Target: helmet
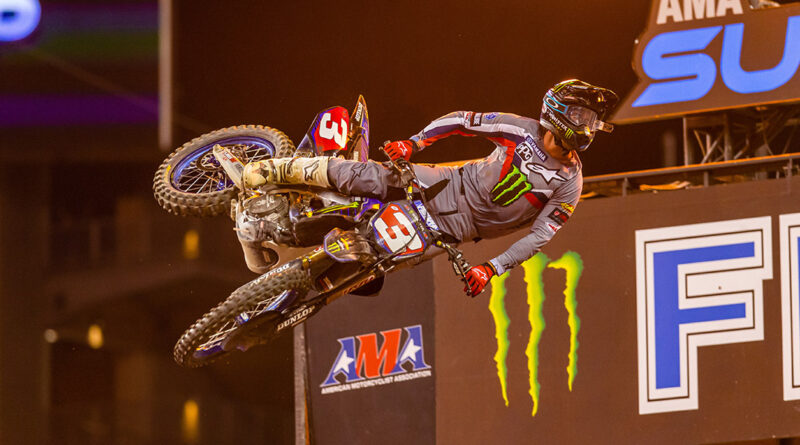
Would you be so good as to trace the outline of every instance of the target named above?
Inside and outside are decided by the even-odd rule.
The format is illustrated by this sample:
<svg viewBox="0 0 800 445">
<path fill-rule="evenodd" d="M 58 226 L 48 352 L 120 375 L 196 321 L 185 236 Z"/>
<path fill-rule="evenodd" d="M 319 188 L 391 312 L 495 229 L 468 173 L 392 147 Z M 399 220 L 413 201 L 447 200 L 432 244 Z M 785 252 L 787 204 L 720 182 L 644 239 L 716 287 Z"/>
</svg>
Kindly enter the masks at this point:
<svg viewBox="0 0 800 445">
<path fill-rule="evenodd" d="M 546 92 L 543 101 L 540 123 L 543 127 L 553 133 L 566 149 L 582 151 L 588 148 L 597 130 L 608 132 L 613 131 L 613 125 L 603 122 L 613 109 L 619 99 L 616 93 L 608 89 L 597 87 L 576 79 L 572 79 L 558 83 Z"/>
</svg>

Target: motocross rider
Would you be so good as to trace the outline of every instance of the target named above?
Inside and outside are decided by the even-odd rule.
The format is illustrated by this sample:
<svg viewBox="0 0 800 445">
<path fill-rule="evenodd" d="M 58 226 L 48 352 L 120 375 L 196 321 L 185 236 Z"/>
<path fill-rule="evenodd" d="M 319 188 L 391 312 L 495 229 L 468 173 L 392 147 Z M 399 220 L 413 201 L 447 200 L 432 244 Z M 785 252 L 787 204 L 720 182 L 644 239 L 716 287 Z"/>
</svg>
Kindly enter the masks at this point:
<svg viewBox="0 0 800 445">
<path fill-rule="evenodd" d="M 414 165 L 415 173 L 422 184 L 428 187 L 443 179 L 450 179 L 449 185 L 429 202 L 429 211 L 440 228 L 458 242 L 503 236 L 532 223 L 531 232 L 512 244 L 506 251 L 484 263 L 470 268 L 466 275 L 468 289 L 473 296 L 480 293 L 493 276 L 502 274 L 536 254 L 568 220 L 578 203 L 582 188 L 582 165 L 577 152 L 587 150 L 597 131 L 611 132 L 614 126 L 604 122 L 619 99 L 613 91 L 573 79 L 558 83 L 546 92 L 539 120 L 506 113 L 453 112 L 433 121 L 419 133 L 406 140 L 391 142 L 383 148 L 392 159 L 410 159 L 411 155 L 450 135 L 481 136 L 493 142 L 497 147 L 488 157 L 456 167 Z M 328 157 L 282 158 L 253 162 L 245 167 L 243 179 L 246 186 L 255 187 L 265 184 L 305 184 L 333 188 L 346 195 L 368 196 L 380 199 L 400 199 L 402 195 L 397 176 L 392 170 L 376 162 L 360 162 Z"/>
</svg>

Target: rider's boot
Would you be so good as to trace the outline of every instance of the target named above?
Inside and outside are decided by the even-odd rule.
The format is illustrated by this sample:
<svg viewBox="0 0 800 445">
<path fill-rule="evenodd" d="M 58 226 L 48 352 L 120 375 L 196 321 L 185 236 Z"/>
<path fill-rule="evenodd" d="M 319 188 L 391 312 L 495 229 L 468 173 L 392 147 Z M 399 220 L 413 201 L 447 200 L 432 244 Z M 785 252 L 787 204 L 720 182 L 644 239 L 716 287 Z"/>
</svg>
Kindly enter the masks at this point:
<svg viewBox="0 0 800 445">
<path fill-rule="evenodd" d="M 245 187 L 252 188 L 267 184 L 302 184 L 330 188 L 327 171 L 329 157 L 312 157 L 308 158 L 300 157 L 298 158 L 279 158 L 252 162 L 247 164 L 243 171 L 243 180 Z"/>
</svg>

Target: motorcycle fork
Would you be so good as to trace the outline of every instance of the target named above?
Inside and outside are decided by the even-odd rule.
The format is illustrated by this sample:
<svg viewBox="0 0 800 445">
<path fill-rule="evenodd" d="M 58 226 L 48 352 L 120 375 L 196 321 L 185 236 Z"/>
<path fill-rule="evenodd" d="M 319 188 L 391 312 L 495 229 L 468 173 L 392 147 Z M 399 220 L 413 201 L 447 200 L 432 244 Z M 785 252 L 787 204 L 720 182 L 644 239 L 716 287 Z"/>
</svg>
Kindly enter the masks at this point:
<svg viewBox="0 0 800 445">
<path fill-rule="evenodd" d="M 317 298 L 324 298 L 327 304 L 339 297 L 366 284 L 379 276 L 379 272 L 373 268 L 364 268 L 360 262 L 350 262 L 344 263 L 338 262 L 325 253 L 320 247 L 302 258 L 303 268 L 309 271 L 315 289 L 320 293 Z"/>
</svg>

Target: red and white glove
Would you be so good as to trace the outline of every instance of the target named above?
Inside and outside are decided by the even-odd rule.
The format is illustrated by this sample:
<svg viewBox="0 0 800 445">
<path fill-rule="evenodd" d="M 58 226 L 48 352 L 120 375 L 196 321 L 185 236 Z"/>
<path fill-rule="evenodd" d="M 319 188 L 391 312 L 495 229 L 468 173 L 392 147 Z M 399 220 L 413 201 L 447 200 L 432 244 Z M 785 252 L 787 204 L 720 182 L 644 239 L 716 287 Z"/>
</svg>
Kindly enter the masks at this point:
<svg viewBox="0 0 800 445">
<path fill-rule="evenodd" d="M 468 296 L 475 297 L 483 291 L 486 285 L 496 273 L 494 266 L 489 261 L 480 265 L 472 267 L 465 273 L 466 284 L 464 291 Z"/>
<path fill-rule="evenodd" d="M 411 140 L 404 140 L 400 141 L 388 142 L 383 148 L 392 161 L 402 158 L 408 161 L 417 147 L 415 142 Z"/>
</svg>

